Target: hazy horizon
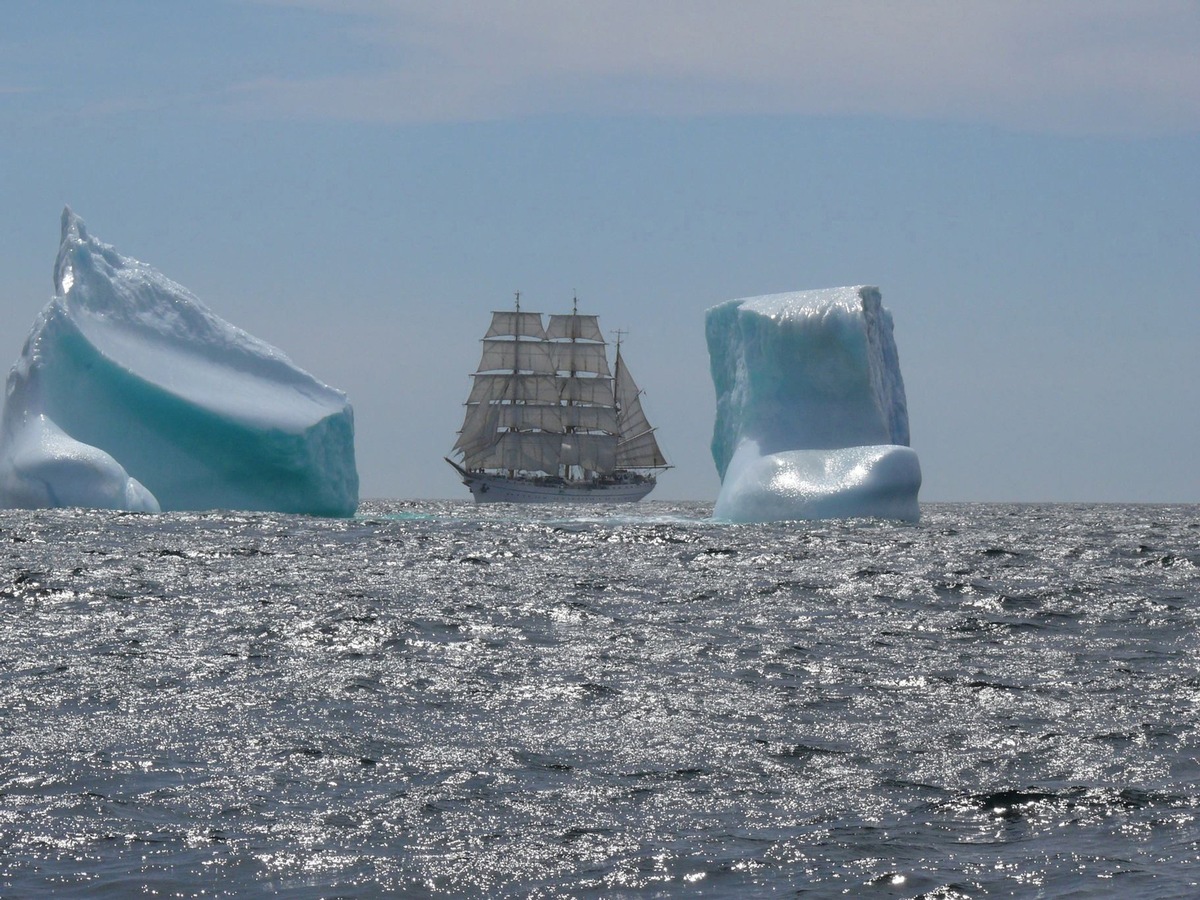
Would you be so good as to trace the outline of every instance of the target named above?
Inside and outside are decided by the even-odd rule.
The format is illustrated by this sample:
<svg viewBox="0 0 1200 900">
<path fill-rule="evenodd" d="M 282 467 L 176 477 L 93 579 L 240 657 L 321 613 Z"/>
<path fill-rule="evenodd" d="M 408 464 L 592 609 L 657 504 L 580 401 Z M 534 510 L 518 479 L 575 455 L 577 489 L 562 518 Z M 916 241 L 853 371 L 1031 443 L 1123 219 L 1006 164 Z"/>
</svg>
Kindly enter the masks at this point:
<svg viewBox="0 0 1200 900">
<path fill-rule="evenodd" d="M 358 462 L 363 498 L 468 499 L 447 463 L 491 309 L 508 309 L 518 289 L 526 310 L 595 312 L 605 330 L 627 330 L 622 347 L 673 468 L 649 499 L 712 501 L 719 487 L 709 448 L 715 410 L 704 337 L 704 311 L 730 298 L 849 285 L 876 284 L 893 317 L 924 501 L 1200 503 L 1194 447 L 1200 446 L 1200 166 L 1200 6 L 1187 2 L 792 2 L 526 3 L 519 6 L 373 0 L 220 0 L 183 7 L 136 0 L 45 4 L 16 0 L 0 37 L 0 167 L 5 175 L 0 249 L 0 364 L 12 364 L 50 290 L 62 206 L 70 204 L 97 237 L 187 287 L 217 314 L 280 348 L 319 379 L 346 392 L 355 406 Z"/>
</svg>

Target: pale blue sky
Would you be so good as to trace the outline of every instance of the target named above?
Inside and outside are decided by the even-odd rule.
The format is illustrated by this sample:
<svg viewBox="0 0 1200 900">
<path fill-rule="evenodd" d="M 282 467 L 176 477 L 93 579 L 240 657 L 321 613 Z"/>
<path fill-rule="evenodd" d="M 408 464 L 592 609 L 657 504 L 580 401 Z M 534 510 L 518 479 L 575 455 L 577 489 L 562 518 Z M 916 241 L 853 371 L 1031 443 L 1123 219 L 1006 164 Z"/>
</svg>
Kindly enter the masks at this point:
<svg viewBox="0 0 1200 900">
<path fill-rule="evenodd" d="M 220 315 L 284 349 L 298 364 L 351 395 L 364 497 L 467 497 L 442 457 L 452 445 L 487 317 L 521 289 L 526 309 L 565 310 L 573 294 L 610 329 L 628 329 L 627 356 L 675 469 L 662 477 L 655 499 L 713 499 L 718 483 L 708 447 L 715 409 L 702 328 L 705 309 L 728 298 L 863 283 L 878 285 L 893 315 L 926 500 L 1200 501 L 1200 3 L 1091 0 L 915 3 L 663 0 L 528 0 L 522 3 L 254 0 L 166 3 L 153 0 L 0 0 L 0 361 L 14 360 L 38 310 L 49 298 L 61 207 L 70 203 L 97 236 L 186 285 Z"/>
</svg>

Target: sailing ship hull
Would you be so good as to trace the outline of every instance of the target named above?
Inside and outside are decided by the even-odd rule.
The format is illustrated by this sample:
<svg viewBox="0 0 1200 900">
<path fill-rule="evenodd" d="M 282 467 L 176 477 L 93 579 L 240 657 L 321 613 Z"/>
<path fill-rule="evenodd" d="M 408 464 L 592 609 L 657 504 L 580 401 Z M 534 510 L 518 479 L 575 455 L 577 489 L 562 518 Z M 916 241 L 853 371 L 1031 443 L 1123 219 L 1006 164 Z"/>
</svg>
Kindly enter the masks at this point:
<svg viewBox="0 0 1200 900">
<path fill-rule="evenodd" d="M 622 503 L 639 501 L 651 492 L 656 485 L 655 479 L 647 477 L 638 481 L 596 482 L 561 482 L 464 471 L 455 465 L 476 503 Z"/>
</svg>

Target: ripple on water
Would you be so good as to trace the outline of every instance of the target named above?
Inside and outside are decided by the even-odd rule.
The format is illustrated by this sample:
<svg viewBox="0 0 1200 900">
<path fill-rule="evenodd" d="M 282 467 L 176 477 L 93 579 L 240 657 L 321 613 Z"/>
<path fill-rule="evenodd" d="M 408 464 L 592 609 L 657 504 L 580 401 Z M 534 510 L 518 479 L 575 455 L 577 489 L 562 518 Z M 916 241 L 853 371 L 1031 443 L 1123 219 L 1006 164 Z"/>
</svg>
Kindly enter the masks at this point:
<svg viewBox="0 0 1200 900">
<path fill-rule="evenodd" d="M 479 507 L 439 503 L 368 503 L 354 520 L 218 513 L 144 516 L 73 511 L 5 512 L 0 539 L 7 548 L 0 589 L 0 895 L 124 896 L 144 888 L 178 896 L 435 894 L 756 896 L 809 888 L 817 895 L 972 897 L 994 895 L 1190 896 L 1197 828 L 1196 630 L 1200 516 L 1196 507 L 929 505 L 919 526 L 871 522 L 716 526 L 702 504 L 653 504 L 607 509 Z"/>
</svg>

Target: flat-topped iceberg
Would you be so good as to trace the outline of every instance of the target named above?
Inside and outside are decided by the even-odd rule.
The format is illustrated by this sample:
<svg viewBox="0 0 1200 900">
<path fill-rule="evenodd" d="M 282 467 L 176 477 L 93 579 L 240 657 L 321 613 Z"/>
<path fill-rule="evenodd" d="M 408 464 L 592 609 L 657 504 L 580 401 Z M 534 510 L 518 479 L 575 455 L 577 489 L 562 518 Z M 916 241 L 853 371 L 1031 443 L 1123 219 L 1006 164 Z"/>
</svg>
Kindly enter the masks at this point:
<svg viewBox="0 0 1200 900">
<path fill-rule="evenodd" d="M 918 493 L 921 481 L 919 461 L 910 447 L 907 408 L 890 313 L 882 307 L 878 288 L 846 287 L 731 300 L 710 309 L 706 316 L 706 334 L 718 407 L 711 450 L 722 482 L 714 512 L 715 518 L 742 522 L 843 517 L 878 517 L 914 521 L 919 518 Z"/>
<path fill-rule="evenodd" d="M 77 506 L 142 511 L 238 509 L 344 516 L 354 514 L 358 497 L 352 409 L 345 396 L 296 367 L 281 351 L 217 317 L 182 286 L 89 235 L 83 222 L 67 208 L 62 216 L 62 239 L 54 270 L 55 296 L 42 310 L 8 378 L 0 431 L 0 506 L 31 508 Z"/>
</svg>

